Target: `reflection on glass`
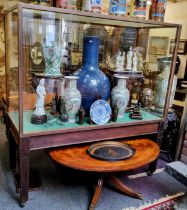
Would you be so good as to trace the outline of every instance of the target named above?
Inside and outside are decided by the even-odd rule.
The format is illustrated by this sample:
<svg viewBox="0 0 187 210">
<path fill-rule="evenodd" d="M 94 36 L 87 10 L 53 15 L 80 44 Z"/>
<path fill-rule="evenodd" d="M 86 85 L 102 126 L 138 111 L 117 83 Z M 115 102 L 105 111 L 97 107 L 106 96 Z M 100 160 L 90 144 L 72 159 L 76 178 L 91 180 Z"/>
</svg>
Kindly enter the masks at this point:
<svg viewBox="0 0 187 210">
<path fill-rule="evenodd" d="M 43 55 L 42 48 L 41 44 L 37 42 L 38 43 L 35 43 L 33 47 L 31 49 L 31 56 L 32 62 L 36 65 L 40 65 L 43 59 Z"/>
</svg>

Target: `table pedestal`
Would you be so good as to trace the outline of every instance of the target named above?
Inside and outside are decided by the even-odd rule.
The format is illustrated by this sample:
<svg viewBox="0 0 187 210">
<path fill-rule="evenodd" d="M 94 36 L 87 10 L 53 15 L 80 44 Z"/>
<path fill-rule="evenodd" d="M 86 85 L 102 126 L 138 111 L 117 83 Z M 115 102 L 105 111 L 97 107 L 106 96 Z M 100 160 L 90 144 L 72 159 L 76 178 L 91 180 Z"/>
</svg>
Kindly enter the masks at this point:
<svg viewBox="0 0 187 210">
<path fill-rule="evenodd" d="M 121 192 L 125 194 L 136 198 L 143 199 L 142 195 L 131 188 L 127 186 L 116 176 L 109 173 L 107 173 L 105 174 L 100 176 L 100 178 L 98 180 L 96 188 L 90 205 L 89 208 L 89 210 L 94 210 L 97 203 L 100 197 L 102 191 L 103 185 L 105 181 L 108 181 L 113 184 L 114 187 Z"/>
</svg>

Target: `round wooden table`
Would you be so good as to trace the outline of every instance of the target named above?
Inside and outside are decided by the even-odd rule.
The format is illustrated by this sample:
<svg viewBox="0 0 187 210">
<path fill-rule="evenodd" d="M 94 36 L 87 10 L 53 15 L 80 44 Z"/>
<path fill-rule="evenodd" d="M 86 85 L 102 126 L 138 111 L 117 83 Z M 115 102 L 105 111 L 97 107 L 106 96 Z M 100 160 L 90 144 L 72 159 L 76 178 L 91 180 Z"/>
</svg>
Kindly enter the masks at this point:
<svg viewBox="0 0 187 210">
<path fill-rule="evenodd" d="M 89 210 L 93 210 L 94 209 L 99 198 L 101 193 L 103 184 L 105 179 L 108 178 L 117 189 L 126 194 L 134 197 L 142 199 L 141 194 L 135 191 L 127 186 L 120 180 L 115 176 L 114 172 L 121 171 L 126 171 L 138 168 L 143 166 L 154 161 L 158 157 L 160 150 L 159 146 L 151 140 L 147 139 L 138 139 L 136 140 L 129 140 L 121 141 L 130 145 L 135 148 L 135 154 L 131 157 L 127 159 L 118 161 L 108 161 L 96 159 L 92 157 L 88 154 L 87 150 L 90 144 L 84 145 L 76 145 L 65 147 L 56 148 L 49 151 L 49 156 L 50 154 L 51 159 L 64 166 L 79 170 L 97 172 L 101 173 L 92 201 L 90 205 Z"/>
</svg>

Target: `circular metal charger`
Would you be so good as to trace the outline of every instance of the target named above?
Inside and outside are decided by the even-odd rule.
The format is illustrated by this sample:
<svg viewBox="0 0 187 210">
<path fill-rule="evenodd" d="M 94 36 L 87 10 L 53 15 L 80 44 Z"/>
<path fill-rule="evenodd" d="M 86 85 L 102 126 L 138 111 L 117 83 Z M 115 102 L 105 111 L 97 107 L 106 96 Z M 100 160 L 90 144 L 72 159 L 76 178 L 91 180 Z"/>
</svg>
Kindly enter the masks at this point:
<svg viewBox="0 0 187 210">
<path fill-rule="evenodd" d="M 92 144 L 88 149 L 88 154 L 92 157 L 93 157 L 97 159 L 111 161 L 117 161 L 126 159 L 131 157 L 135 154 L 135 150 L 131 145 L 121 142 L 109 141 L 105 141 L 107 142 L 101 142 Z"/>
</svg>

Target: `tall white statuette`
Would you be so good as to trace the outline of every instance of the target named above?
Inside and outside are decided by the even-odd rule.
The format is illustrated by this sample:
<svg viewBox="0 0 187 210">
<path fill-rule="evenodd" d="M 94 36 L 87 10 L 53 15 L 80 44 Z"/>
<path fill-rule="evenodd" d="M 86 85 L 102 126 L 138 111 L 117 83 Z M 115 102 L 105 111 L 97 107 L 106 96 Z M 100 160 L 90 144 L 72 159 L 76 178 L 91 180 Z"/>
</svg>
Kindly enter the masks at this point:
<svg viewBox="0 0 187 210">
<path fill-rule="evenodd" d="M 44 84 L 45 81 L 43 77 L 39 82 L 39 83 L 36 89 L 36 101 L 35 108 L 31 121 L 34 124 L 41 124 L 47 122 L 47 118 L 46 113 L 44 107 L 44 101 L 46 93 L 46 92 Z"/>
<path fill-rule="evenodd" d="M 118 52 L 116 58 L 115 71 L 124 71 L 124 67 L 125 57 L 125 53 L 124 51 L 121 55 L 121 52 Z"/>
<path fill-rule="evenodd" d="M 137 71 L 138 61 L 137 53 L 135 52 L 134 51 L 133 60 L 133 66 L 132 71 L 136 72 Z"/>
<path fill-rule="evenodd" d="M 132 70 L 132 61 L 133 53 L 132 48 L 131 46 L 127 54 L 127 59 L 126 70 Z"/>
<path fill-rule="evenodd" d="M 143 58 L 141 53 L 137 51 L 137 53 L 136 51 L 138 59 L 138 63 L 137 67 L 138 71 L 143 71 L 143 65 L 144 63 Z"/>
<path fill-rule="evenodd" d="M 46 94 L 44 83 L 46 81 L 42 78 L 39 83 L 39 84 L 36 89 L 37 96 L 36 99 L 36 109 L 34 111 L 34 115 L 39 116 L 45 115 L 44 104 L 44 98 Z"/>
</svg>

